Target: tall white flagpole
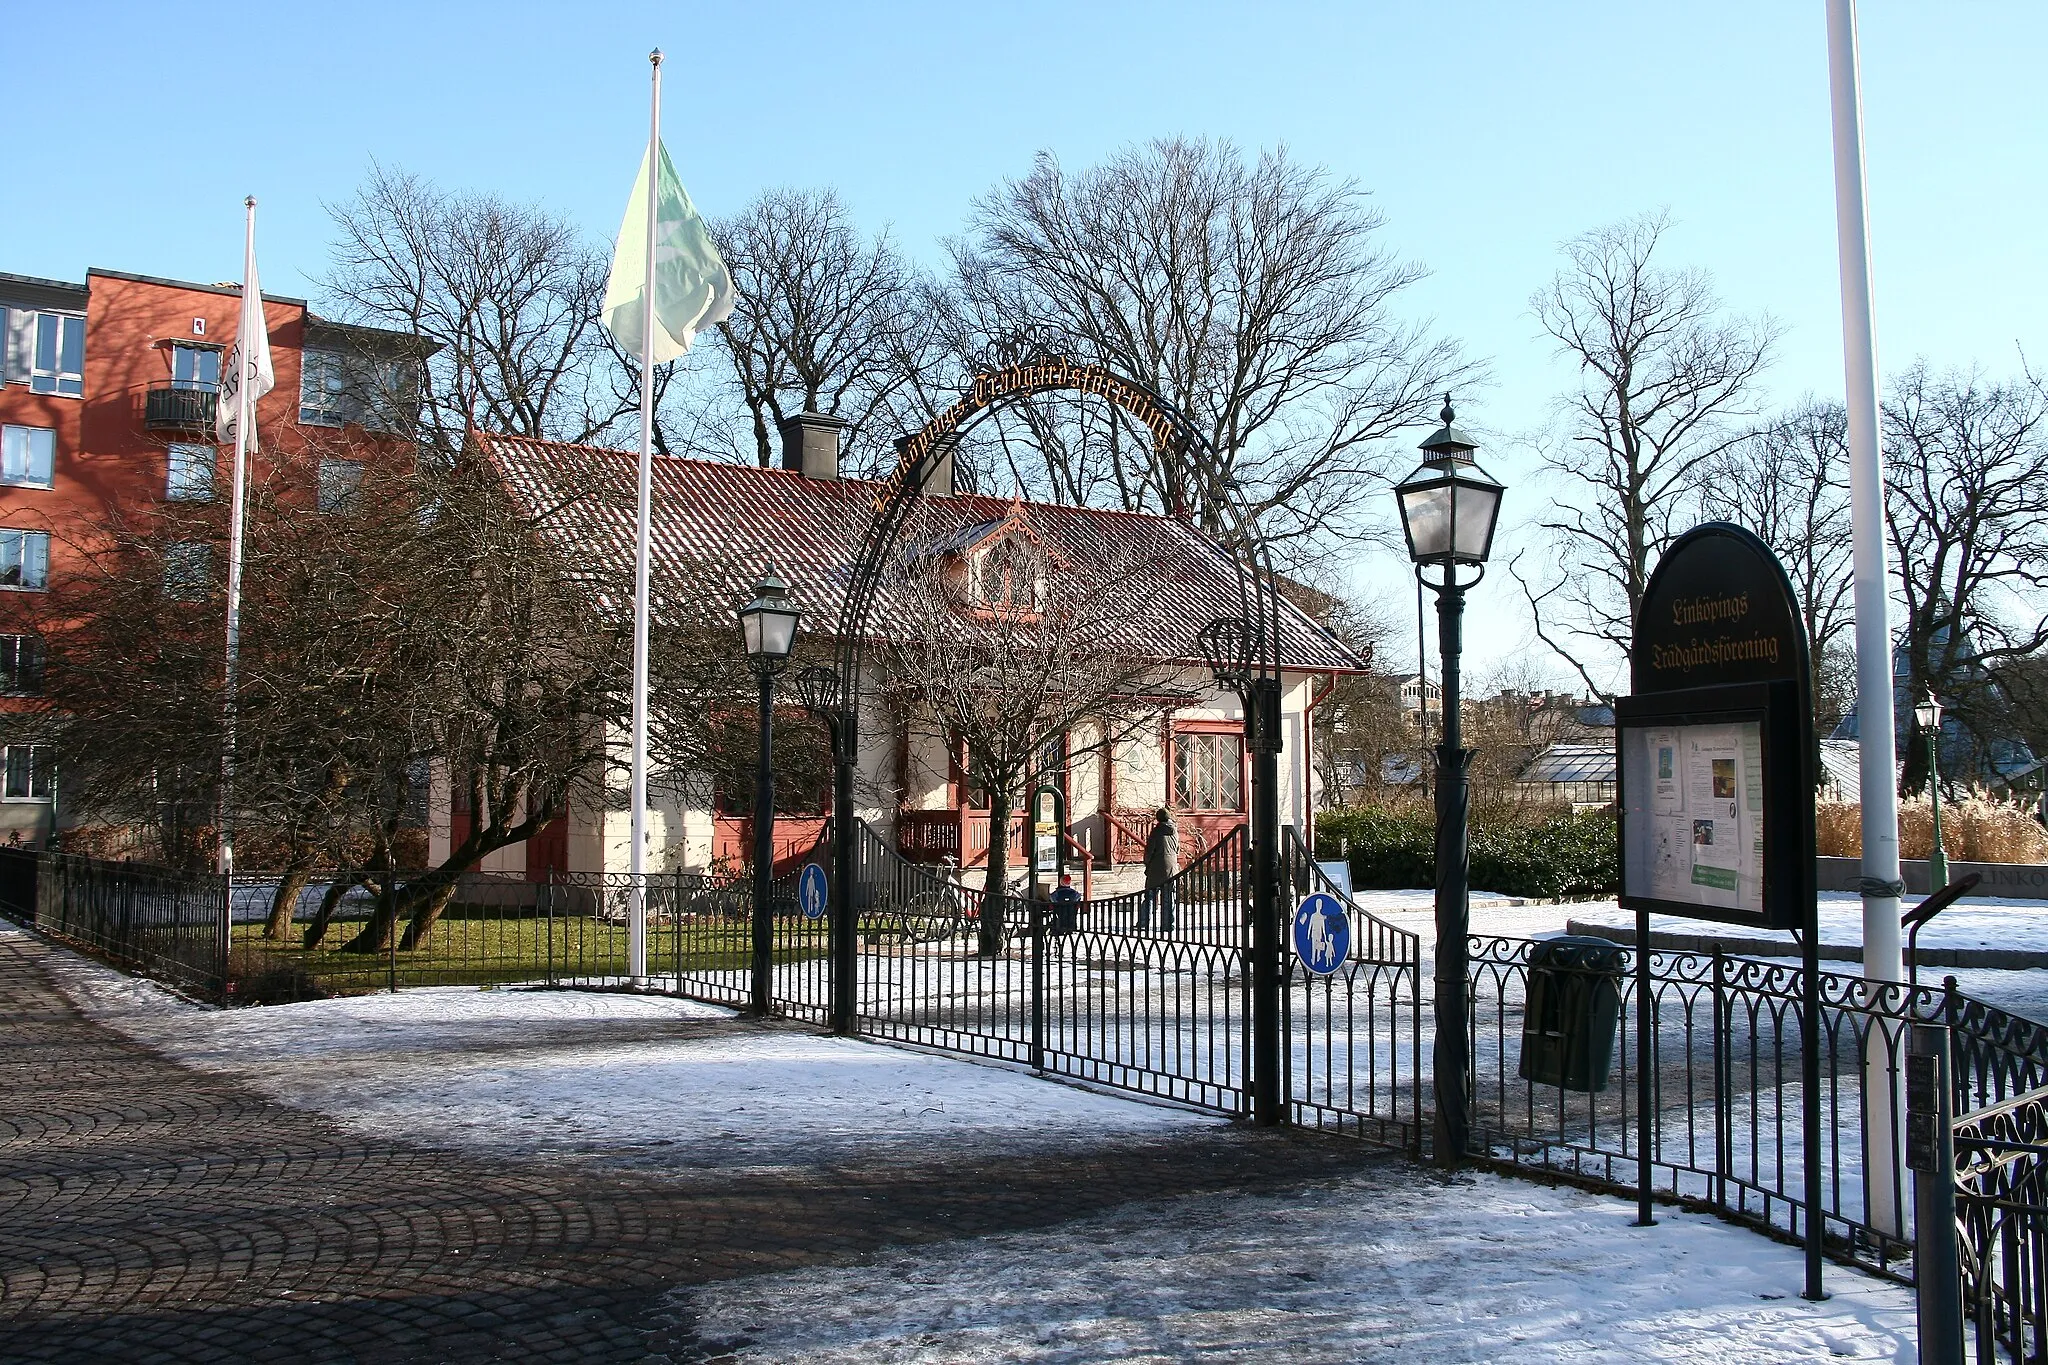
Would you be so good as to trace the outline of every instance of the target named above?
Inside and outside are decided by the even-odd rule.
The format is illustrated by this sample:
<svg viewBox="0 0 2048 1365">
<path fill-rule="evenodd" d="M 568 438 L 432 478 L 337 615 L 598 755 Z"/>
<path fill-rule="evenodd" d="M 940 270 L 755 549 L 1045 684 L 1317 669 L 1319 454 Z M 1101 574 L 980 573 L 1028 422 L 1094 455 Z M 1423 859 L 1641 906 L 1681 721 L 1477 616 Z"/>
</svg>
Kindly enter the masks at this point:
<svg viewBox="0 0 2048 1365">
<path fill-rule="evenodd" d="M 1897 827 L 1893 677 L 1885 542 L 1885 488 L 1879 440 L 1877 365 L 1868 235 L 1855 0 L 1828 0 L 1827 13 L 1851 492 L 1862 850 L 1863 974 L 1867 980 L 1897 982 L 1903 978 L 1899 914 L 1902 892 Z M 1897 1124 L 1869 1123 L 1872 1224 L 1896 1233 L 1902 1226 L 1896 1191 Z M 1897 1098 L 1889 1049 L 1877 1049 L 1866 1059 L 1867 1091 L 1879 1102 L 1866 1104 L 1865 1114 L 1883 1114 L 1888 1089 L 1895 1109 Z"/>
<path fill-rule="evenodd" d="M 650 542 L 655 302 L 655 250 L 658 219 L 661 50 L 651 52 L 652 84 L 641 331 L 640 442 L 637 487 L 632 709 L 631 840 L 630 871 L 632 875 L 629 932 L 629 973 L 635 985 L 643 983 L 647 973 L 646 848 L 650 582 Z"/>
<path fill-rule="evenodd" d="M 239 323 L 234 355 L 240 372 L 235 376 L 237 409 L 233 463 L 225 622 L 224 705 L 224 736 L 221 791 L 218 816 L 219 836 L 218 866 L 222 877 L 232 877 L 233 867 L 232 791 L 236 770 L 239 615 L 242 581 L 246 483 L 246 460 L 251 418 L 250 385 L 251 338 L 239 334 L 245 329 Z M 247 294 L 254 271 L 253 233 L 256 199 L 252 196 L 245 198 L 245 254 L 243 280 L 244 301 L 242 317 L 248 316 Z M 260 297 L 256 309 L 261 317 Z"/>
</svg>

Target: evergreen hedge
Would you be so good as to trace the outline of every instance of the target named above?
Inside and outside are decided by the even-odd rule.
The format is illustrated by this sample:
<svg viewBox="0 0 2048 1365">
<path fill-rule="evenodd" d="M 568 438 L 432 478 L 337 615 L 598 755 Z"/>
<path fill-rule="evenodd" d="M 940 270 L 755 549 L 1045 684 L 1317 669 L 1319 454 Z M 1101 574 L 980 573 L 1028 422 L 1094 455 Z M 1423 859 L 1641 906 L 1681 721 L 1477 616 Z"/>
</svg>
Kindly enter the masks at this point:
<svg viewBox="0 0 2048 1365">
<path fill-rule="evenodd" d="M 1616 894 L 1619 887 L 1617 828 L 1612 812 L 1574 813 L 1555 811 L 1533 818 L 1475 821 L 1471 835 L 1470 884 L 1474 889 L 1524 897 L 1565 898 Z M 1317 819 L 1317 857 L 1334 861 L 1348 839 L 1353 886 L 1359 889 L 1429 888 L 1435 884 L 1434 815 L 1426 810 L 1370 807 L 1322 812 Z"/>
</svg>

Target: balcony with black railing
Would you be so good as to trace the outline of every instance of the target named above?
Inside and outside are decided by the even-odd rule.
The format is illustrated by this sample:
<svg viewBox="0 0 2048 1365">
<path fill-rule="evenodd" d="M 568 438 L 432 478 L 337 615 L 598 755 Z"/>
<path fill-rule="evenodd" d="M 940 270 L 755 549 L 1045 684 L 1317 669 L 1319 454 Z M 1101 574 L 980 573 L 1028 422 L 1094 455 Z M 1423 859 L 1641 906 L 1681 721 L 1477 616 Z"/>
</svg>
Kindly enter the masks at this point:
<svg viewBox="0 0 2048 1365">
<path fill-rule="evenodd" d="M 152 431 L 190 432 L 211 430 L 215 422 L 217 394 L 209 389 L 185 387 L 165 387 L 150 389 L 146 394 L 145 427 Z"/>
</svg>

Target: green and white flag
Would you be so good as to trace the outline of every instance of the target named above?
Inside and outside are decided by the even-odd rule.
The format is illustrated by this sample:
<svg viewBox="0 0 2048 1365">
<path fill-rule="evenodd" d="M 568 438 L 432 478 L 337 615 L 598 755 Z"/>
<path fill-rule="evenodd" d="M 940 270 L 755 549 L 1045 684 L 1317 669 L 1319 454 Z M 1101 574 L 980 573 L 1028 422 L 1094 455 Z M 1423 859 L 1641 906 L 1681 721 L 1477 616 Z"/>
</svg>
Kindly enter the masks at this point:
<svg viewBox="0 0 2048 1365">
<path fill-rule="evenodd" d="M 653 363 L 664 363 L 686 354 L 696 334 L 725 319 L 732 311 L 735 293 L 731 277 L 665 151 L 661 146 L 653 263 L 655 328 L 651 349 Z M 603 306 L 603 321 L 625 352 L 642 355 L 642 325 L 647 266 L 647 227 L 648 159 L 644 156 L 620 230 Z"/>
</svg>

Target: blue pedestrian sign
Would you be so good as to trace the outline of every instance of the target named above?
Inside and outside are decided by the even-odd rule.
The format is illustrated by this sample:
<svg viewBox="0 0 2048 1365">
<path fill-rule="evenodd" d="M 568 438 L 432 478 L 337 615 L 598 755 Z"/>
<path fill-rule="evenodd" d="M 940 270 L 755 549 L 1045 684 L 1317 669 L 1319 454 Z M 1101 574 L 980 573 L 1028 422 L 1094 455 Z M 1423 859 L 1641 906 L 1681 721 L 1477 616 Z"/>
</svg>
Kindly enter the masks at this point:
<svg viewBox="0 0 2048 1365">
<path fill-rule="evenodd" d="M 827 912 L 828 902 L 828 883 L 824 868 L 816 863 L 808 863 L 800 875 L 798 887 L 798 901 L 805 917 L 814 920 L 823 918 Z"/>
<path fill-rule="evenodd" d="M 1351 930 L 1346 908 L 1335 896 L 1317 891 L 1303 898 L 1293 915 L 1293 942 L 1296 954 L 1310 972 L 1320 975 L 1330 975 L 1339 970 L 1348 958 L 1351 944 Z"/>
</svg>

